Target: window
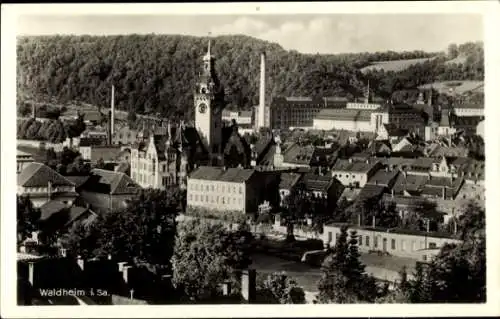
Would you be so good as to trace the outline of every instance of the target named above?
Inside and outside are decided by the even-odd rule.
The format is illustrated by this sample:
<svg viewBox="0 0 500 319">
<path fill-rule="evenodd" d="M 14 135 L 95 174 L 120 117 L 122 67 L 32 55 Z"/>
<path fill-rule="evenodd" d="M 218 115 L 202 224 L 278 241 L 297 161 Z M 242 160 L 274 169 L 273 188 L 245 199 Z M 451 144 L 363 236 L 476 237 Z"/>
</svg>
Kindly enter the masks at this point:
<svg viewBox="0 0 500 319">
<path fill-rule="evenodd" d="M 374 239 L 374 247 L 377 248 L 378 246 L 378 237 L 375 236 Z"/>
<path fill-rule="evenodd" d="M 435 242 L 429 242 L 429 248 L 432 249 L 438 248 L 437 247 L 437 246 Z"/>
<path fill-rule="evenodd" d="M 368 246 L 370 245 L 370 237 L 369 236 L 365 236 L 365 245 Z"/>
<path fill-rule="evenodd" d="M 395 239 L 391 239 L 391 249 L 394 250 L 396 249 L 396 240 Z"/>
<path fill-rule="evenodd" d="M 243 192 L 243 188 L 241 185 L 239 188 L 239 193 L 242 194 Z"/>
</svg>

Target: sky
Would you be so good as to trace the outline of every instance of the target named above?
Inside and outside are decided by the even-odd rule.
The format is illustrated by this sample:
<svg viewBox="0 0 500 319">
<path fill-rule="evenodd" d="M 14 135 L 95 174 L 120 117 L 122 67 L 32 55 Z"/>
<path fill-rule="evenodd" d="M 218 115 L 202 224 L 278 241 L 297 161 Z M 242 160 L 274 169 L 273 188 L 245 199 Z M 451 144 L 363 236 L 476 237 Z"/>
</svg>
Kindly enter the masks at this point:
<svg viewBox="0 0 500 319">
<path fill-rule="evenodd" d="M 481 15 L 465 14 L 347 14 L 303 15 L 296 14 L 292 15 L 193 15 L 189 16 L 169 15 L 76 15 L 72 16 L 24 15 L 18 18 L 17 35 L 89 34 L 96 35 L 121 34 L 146 34 L 150 33 L 163 34 L 181 34 L 199 36 L 206 36 L 210 31 L 213 36 L 225 34 L 242 34 L 277 43 L 287 50 L 296 50 L 303 53 L 335 53 L 418 50 L 431 51 L 444 51 L 450 43 L 460 43 L 483 40 L 483 23 Z"/>
</svg>

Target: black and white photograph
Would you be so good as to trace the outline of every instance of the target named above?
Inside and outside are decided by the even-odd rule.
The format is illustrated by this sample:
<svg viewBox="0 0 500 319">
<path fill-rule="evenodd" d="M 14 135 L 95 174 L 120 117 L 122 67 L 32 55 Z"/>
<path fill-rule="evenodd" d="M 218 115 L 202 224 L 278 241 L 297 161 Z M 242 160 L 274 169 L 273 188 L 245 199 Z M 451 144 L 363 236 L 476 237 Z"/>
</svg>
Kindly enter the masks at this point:
<svg viewBox="0 0 500 319">
<path fill-rule="evenodd" d="M 233 10 L 237 4 L 188 4 L 152 4 L 162 9 L 146 11 L 148 4 L 108 5 L 64 5 L 66 9 L 16 11 L 11 35 L 13 51 L 8 63 L 2 47 L 2 66 L 9 64 L 9 77 L 2 75 L 2 146 L 2 232 L 10 236 L 2 234 L 2 264 L 9 262 L 9 271 L 2 270 L 2 280 L 10 279 L 8 291 L 15 308 L 42 311 L 60 306 L 142 306 L 134 314 L 141 316 L 152 306 L 232 305 L 236 316 L 245 315 L 236 307 L 307 306 L 309 316 L 324 305 L 371 305 L 375 308 L 398 304 L 403 306 L 454 304 L 491 307 L 474 313 L 499 314 L 498 275 L 497 245 L 495 221 L 498 184 L 498 130 L 495 126 L 492 100 L 499 84 L 489 84 L 485 74 L 499 72 L 489 69 L 486 10 L 425 11 L 426 2 L 399 13 L 391 11 L 390 2 L 374 12 L 323 3 L 289 4 L 296 12 L 279 9 L 287 3 L 256 3 Z M 81 307 L 66 313 L 90 317 Z M 208 316 L 201 310 L 191 309 L 188 316 Z M 479 1 L 476 8 L 497 7 Z M 93 314 L 106 307 L 91 307 Z"/>
</svg>

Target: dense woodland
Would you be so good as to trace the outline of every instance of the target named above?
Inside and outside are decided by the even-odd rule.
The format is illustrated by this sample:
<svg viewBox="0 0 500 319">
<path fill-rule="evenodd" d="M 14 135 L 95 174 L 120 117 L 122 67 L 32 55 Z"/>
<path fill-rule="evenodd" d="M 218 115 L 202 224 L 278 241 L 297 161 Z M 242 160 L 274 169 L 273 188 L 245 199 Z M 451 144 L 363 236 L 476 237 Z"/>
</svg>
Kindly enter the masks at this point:
<svg viewBox="0 0 500 319">
<path fill-rule="evenodd" d="M 111 83 L 116 86 L 116 104 L 118 109 L 133 111 L 138 114 L 159 113 L 165 116 L 180 116 L 188 119 L 192 117 L 192 90 L 201 67 L 201 58 L 206 49 L 209 38 L 175 35 L 130 35 L 126 36 L 56 36 L 22 37 L 18 38 L 18 93 L 19 103 L 29 100 L 65 103 L 72 101 L 80 101 L 100 106 L 109 106 Z M 305 54 L 285 50 L 277 44 L 245 36 L 233 36 L 221 36 L 213 38 L 212 51 L 217 59 L 216 68 L 227 93 L 228 108 L 246 109 L 258 103 L 259 53 L 265 50 L 267 57 L 267 98 L 278 96 L 346 96 L 351 98 L 361 96 L 368 79 L 376 97 L 389 98 L 394 91 L 412 89 L 422 84 L 445 80 L 483 80 L 484 74 L 483 43 L 468 43 L 460 45 L 451 45 L 446 52 L 439 53 L 411 52 L 386 52 L 331 55 Z M 364 74 L 359 69 L 377 61 L 420 58 L 437 57 L 430 61 L 412 66 L 401 72 L 372 71 Z M 444 63 L 459 56 L 466 57 L 461 64 Z"/>
</svg>

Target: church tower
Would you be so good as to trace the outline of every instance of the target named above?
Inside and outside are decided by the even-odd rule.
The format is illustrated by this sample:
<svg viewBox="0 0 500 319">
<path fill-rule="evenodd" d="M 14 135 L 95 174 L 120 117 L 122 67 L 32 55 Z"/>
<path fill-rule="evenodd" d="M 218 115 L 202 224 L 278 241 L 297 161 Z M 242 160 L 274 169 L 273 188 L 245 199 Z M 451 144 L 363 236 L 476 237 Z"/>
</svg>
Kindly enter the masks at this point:
<svg viewBox="0 0 500 319">
<path fill-rule="evenodd" d="M 215 59 L 211 54 L 211 43 L 209 39 L 207 52 L 203 57 L 202 69 L 199 73 L 199 78 L 195 88 L 194 96 L 195 118 L 195 125 L 208 151 L 212 155 L 217 155 L 221 153 L 222 135 L 222 110 L 224 107 L 224 90 L 217 77 L 214 66 Z"/>
</svg>

